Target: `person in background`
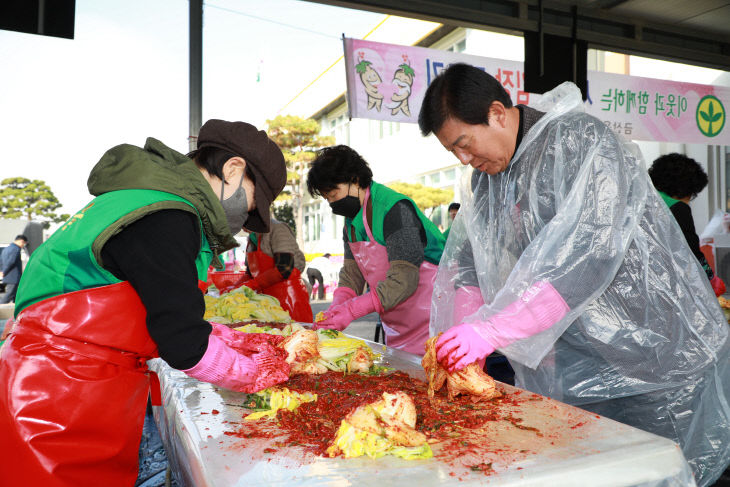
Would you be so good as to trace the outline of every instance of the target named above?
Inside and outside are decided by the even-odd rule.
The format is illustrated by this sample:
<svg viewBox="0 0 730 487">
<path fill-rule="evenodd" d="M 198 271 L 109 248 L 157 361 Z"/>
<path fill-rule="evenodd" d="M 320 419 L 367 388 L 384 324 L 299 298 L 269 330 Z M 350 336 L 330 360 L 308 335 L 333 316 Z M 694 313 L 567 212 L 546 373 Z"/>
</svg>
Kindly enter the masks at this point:
<svg viewBox="0 0 730 487">
<path fill-rule="evenodd" d="M 242 227 L 254 233 L 269 231 L 269 206 L 286 184 L 286 169 L 283 155 L 275 143 L 249 123 L 209 120 L 200 129 L 196 150 L 188 158 L 150 137 L 143 148 L 125 144 L 109 149 L 92 170 L 87 185 L 94 199 L 65 223 L 33 253 L 20 282 L 15 307 L 16 327 L 0 351 L 0 450 L 13 453 L 13 467 L 2 471 L 3 485 L 85 486 L 90 485 L 133 485 L 138 473 L 138 453 L 148 395 L 159 396 L 159 384 L 151 383 L 146 361 L 159 355 L 166 363 L 194 378 L 237 391 L 254 392 L 288 379 L 288 366 L 270 345 L 254 352 L 236 349 L 234 343 L 246 335 L 204 320 L 204 301 L 200 286 L 213 256 L 237 245 L 233 237 Z"/>
<path fill-rule="evenodd" d="M 708 281 L 667 207 L 653 188 L 637 147 L 621 138 L 597 118 L 585 113 L 580 89 L 568 82 L 543 95 L 534 106 L 514 105 L 501 83 L 478 67 L 453 63 L 428 85 L 418 118 L 422 135 L 434 133 L 444 148 L 473 169 L 470 188 L 464 188 L 464 203 L 450 233 L 433 290 L 432 333 L 444 332 L 436 342 L 437 358 L 451 372 L 483 359 L 497 349 L 507 356 L 515 371 L 515 385 L 673 440 L 679 445 L 700 487 L 714 483 L 730 461 L 730 331 Z"/>
<path fill-rule="evenodd" d="M 702 167 L 693 159 L 679 153 L 670 153 L 655 159 L 648 171 L 653 184 L 668 207 L 676 220 L 692 252 L 699 262 L 706 274 L 716 295 L 720 296 L 724 293 L 726 288 L 723 282 L 713 271 L 700 249 L 699 238 L 695 230 L 694 221 L 689 203 L 705 188 L 708 182 L 707 176 Z"/>
<path fill-rule="evenodd" d="M 21 252 L 23 248 L 27 245 L 28 240 L 25 235 L 21 234 L 15 237 L 14 241 L 4 248 L 0 256 L 0 275 L 5 286 L 5 293 L 0 299 L 0 304 L 4 304 L 14 302 L 16 297 L 17 289 L 23 271 L 22 267 Z"/>
<path fill-rule="evenodd" d="M 298 245 L 294 233 L 288 225 L 271 217 L 271 231 L 266 234 L 251 232 L 249 236 L 246 252 L 246 262 L 249 279 L 242 283 L 257 292 L 272 296 L 278 299 L 283 309 L 289 312 L 292 319 L 299 322 L 312 323 L 313 316 L 309 300 L 309 294 L 300 274 L 304 271 L 306 263 L 305 257 Z"/>
<path fill-rule="evenodd" d="M 321 300 L 325 299 L 325 284 L 323 275 L 328 275 L 329 271 L 330 263 L 329 259 L 331 255 L 330 253 L 326 253 L 323 255 L 315 258 L 307 265 L 306 274 L 310 284 L 313 290 L 316 281 L 318 284 L 318 299 Z"/>
<path fill-rule="evenodd" d="M 429 336 L 430 305 L 433 283 L 444 246 L 444 235 L 417 207 L 411 199 L 385 186 L 373 181 L 371 168 L 358 153 L 348 146 L 338 145 L 321 150 L 312 165 L 307 177 L 307 187 L 312 196 L 320 195 L 329 202 L 333 213 L 346 217 L 343 230 L 344 250 L 344 262 L 330 308 L 324 312 L 324 319 L 316 323 L 314 327 L 344 330 L 353 320 L 377 311 L 381 316 L 387 345 L 419 355 L 425 354 L 425 343 Z M 363 293 L 366 282 L 370 291 Z"/>
<path fill-rule="evenodd" d="M 445 240 L 447 239 L 453 222 L 457 215 L 461 205 L 455 202 L 453 202 L 449 205 L 448 209 L 449 221 L 449 225 L 447 229 L 443 232 Z"/>
<path fill-rule="evenodd" d="M 245 252 L 242 252 L 240 248 L 233 248 L 219 255 L 218 257 L 223 264 L 226 271 L 231 271 L 238 272 L 243 271 L 243 269 L 245 258 Z"/>
</svg>

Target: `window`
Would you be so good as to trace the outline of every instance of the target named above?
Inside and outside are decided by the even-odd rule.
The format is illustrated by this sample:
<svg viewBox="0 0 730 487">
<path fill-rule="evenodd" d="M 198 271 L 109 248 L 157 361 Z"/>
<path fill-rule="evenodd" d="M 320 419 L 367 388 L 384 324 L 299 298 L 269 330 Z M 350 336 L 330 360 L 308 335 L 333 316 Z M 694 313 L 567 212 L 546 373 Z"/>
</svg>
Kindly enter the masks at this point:
<svg viewBox="0 0 730 487">
<path fill-rule="evenodd" d="M 464 52 L 466 48 L 466 39 L 464 38 L 446 49 L 446 51 L 455 52 L 457 53 Z"/>
<path fill-rule="evenodd" d="M 378 120 L 374 120 L 370 119 L 372 120 L 368 120 L 369 134 L 369 141 L 372 142 L 382 139 L 383 133 L 383 122 Z"/>
<path fill-rule="evenodd" d="M 329 119 L 329 122 L 323 122 L 321 127 L 328 127 L 327 131 L 323 131 L 323 135 L 325 135 L 334 137 L 337 144 L 349 144 L 349 121 L 345 114 Z"/>
</svg>

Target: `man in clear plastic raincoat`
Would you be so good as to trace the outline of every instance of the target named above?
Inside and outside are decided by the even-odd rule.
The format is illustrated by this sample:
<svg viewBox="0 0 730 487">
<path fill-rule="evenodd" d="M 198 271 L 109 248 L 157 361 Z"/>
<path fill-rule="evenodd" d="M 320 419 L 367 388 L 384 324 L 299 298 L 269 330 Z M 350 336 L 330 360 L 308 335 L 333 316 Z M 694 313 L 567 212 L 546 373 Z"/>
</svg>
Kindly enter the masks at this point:
<svg viewBox="0 0 730 487">
<path fill-rule="evenodd" d="M 568 82 L 545 94 L 534 108 L 512 105 L 508 95 L 494 78 L 471 66 L 456 64 L 435 79 L 426 93 L 418 121 L 423 134 L 435 133 L 440 142 L 464 164 L 474 166 L 468 197 L 456 218 L 440 264 L 432 301 L 431 335 L 444 332 L 437 344 L 438 360 L 455 371 L 500 349 L 516 370 L 516 385 L 676 441 L 681 447 L 699 485 L 707 485 L 716 480 L 730 461 L 730 345 L 726 321 L 703 271 L 687 245 L 680 228 L 652 186 L 638 150 L 616 135 L 599 120 L 582 112 L 581 92 Z"/>
</svg>

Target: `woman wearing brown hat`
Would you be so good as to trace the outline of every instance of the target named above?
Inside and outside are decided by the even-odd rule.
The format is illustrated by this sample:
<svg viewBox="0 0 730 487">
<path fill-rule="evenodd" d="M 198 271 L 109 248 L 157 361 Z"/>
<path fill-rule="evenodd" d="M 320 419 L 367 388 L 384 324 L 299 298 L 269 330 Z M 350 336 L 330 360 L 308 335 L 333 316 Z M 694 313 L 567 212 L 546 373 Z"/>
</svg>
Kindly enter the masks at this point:
<svg viewBox="0 0 730 487">
<path fill-rule="evenodd" d="M 258 292 L 275 297 L 280 303 L 282 308 L 288 312 L 293 320 L 308 323 L 312 323 L 313 315 L 309 300 L 309 293 L 301 276 L 306 264 L 305 256 L 297 244 L 295 235 L 287 224 L 271 218 L 271 231 L 266 234 L 252 232 L 249 235 L 246 252 L 247 271 L 250 278 L 242 284 Z"/>
<path fill-rule="evenodd" d="M 78 486 L 83 485 L 133 485 L 137 475 L 137 456 L 148 393 L 159 396 L 159 386 L 151 385 L 146 360 L 158 356 L 190 376 L 233 390 L 254 392 L 287 379 L 288 367 L 267 342 L 254 351 L 232 347 L 236 332 L 203 320 L 204 300 L 197 283 L 205 280 L 211 257 L 237 245 L 232 236 L 244 227 L 257 233 L 269 230 L 269 205 L 285 184 L 286 172 L 283 154 L 265 133 L 246 123 L 211 120 L 201 128 L 196 151 L 188 158 L 150 137 L 143 148 L 123 144 L 108 151 L 92 171 L 87 184 L 94 199 L 60 228 L 32 256 L 21 279 L 17 295 L 15 329 L 0 353 L 0 451 L 13 451 L 13 468 L 3 471 L 4 485 Z"/>
</svg>

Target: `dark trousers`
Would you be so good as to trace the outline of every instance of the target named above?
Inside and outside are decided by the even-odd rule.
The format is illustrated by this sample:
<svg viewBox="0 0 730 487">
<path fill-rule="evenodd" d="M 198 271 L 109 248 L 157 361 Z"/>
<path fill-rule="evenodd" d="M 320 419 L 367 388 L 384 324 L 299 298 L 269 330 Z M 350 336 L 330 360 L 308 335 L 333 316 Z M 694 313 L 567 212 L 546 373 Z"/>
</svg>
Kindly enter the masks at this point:
<svg viewBox="0 0 730 487">
<path fill-rule="evenodd" d="M 494 353 L 486 358 L 485 371 L 494 379 L 507 384 L 514 385 L 514 371 L 506 357 L 498 353 Z"/>
<path fill-rule="evenodd" d="M 5 283 L 5 293 L 0 299 L 0 304 L 4 304 L 16 301 L 15 300 L 17 289 L 18 283 Z"/>
<path fill-rule="evenodd" d="M 322 273 L 317 269 L 312 268 L 308 268 L 306 272 L 309 282 L 313 289 L 315 281 L 319 283 L 318 294 L 318 299 L 323 300 L 325 296 L 325 291 Z"/>
</svg>

